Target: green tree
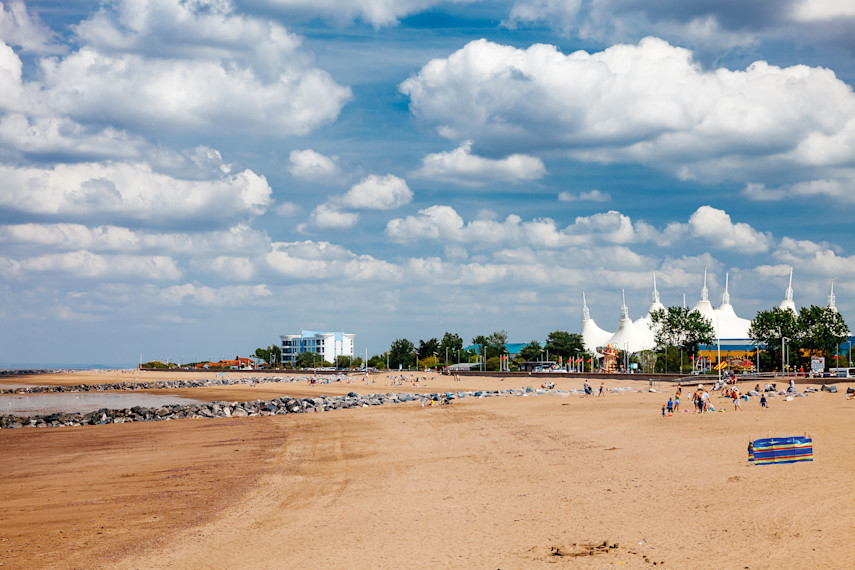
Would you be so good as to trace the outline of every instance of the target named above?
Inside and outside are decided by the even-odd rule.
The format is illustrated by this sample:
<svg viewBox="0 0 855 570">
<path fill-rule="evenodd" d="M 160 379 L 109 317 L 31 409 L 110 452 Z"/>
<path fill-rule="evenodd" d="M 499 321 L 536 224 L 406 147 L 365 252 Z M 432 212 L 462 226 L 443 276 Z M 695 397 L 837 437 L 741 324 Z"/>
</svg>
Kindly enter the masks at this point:
<svg viewBox="0 0 855 570">
<path fill-rule="evenodd" d="M 268 347 L 271 357 L 270 361 L 271 365 L 276 366 L 281 363 L 281 348 L 278 344 L 274 344 Z"/>
<path fill-rule="evenodd" d="M 426 341 L 422 340 L 419 341 L 418 354 L 419 360 L 423 359 L 432 358 L 436 351 L 438 354 L 439 342 L 436 338 L 432 338 Z"/>
<path fill-rule="evenodd" d="M 463 339 L 455 333 L 445 332 L 440 343 L 438 352 L 444 360 L 447 353 L 449 362 L 457 362 L 458 351 L 461 351 L 461 356 L 462 358 Z"/>
<path fill-rule="evenodd" d="M 415 345 L 404 337 L 403 339 L 397 339 L 391 344 L 389 352 L 389 364 L 390 368 L 398 368 L 399 365 L 408 368 L 415 366 Z"/>
<path fill-rule="evenodd" d="M 263 348 L 257 348 L 254 355 L 268 364 L 272 363 L 271 362 L 271 353 L 269 349 Z"/>
<path fill-rule="evenodd" d="M 336 368 L 350 368 L 359 366 L 357 365 L 353 357 L 346 355 L 338 355 L 335 360 L 335 364 Z"/>
<path fill-rule="evenodd" d="M 368 367 L 378 369 L 386 369 L 386 361 L 384 355 L 374 355 L 369 358 L 368 363 L 367 362 Z"/>
<path fill-rule="evenodd" d="M 786 337 L 796 342 L 800 334 L 798 317 L 792 311 L 776 307 L 766 311 L 759 311 L 752 321 L 748 331 L 748 335 L 754 345 L 763 347 L 771 357 L 771 363 L 775 368 L 780 367 L 782 360 L 782 339 Z M 761 362 L 761 366 L 766 371 L 765 364 Z"/>
<path fill-rule="evenodd" d="M 487 358 L 494 356 L 498 357 L 505 352 L 508 339 L 508 333 L 503 330 L 499 331 L 495 331 L 487 336 Z"/>
<path fill-rule="evenodd" d="M 505 353 L 507 341 L 507 331 L 495 331 L 487 336 L 481 335 L 474 337 L 472 342 L 479 347 L 477 354 L 481 356 L 485 361 L 492 357 L 497 357 Z"/>
<path fill-rule="evenodd" d="M 563 331 L 553 331 L 548 334 L 544 348 L 549 352 L 550 358 L 561 356 L 565 362 L 577 356 L 577 351 L 579 354 L 584 353 L 583 339 L 580 334 Z"/>
<path fill-rule="evenodd" d="M 537 361 L 540 359 L 540 355 L 543 350 L 538 340 L 532 340 L 520 349 L 519 356 L 522 361 L 529 361 L 527 362 Z"/>
<path fill-rule="evenodd" d="M 322 367 L 326 364 L 321 354 L 313 352 L 302 352 L 297 355 L 295 363 L 297 368 L 303 368 Z"/>
<path fill-rule="evenodd" d="M 657 348 L 663 350 L 670 346 L 678 348 L 681 353 L 685 353 L 688 360 L 697 353 L 700 345 L 715 343 L 715 332 L 711 321 L 696 311 L 691 310 L 685 307 L 670 307 L 664 310 L 660 309 L 651 313 L 651 317 Z M 668 370 L 673 369 L 670 365 L 671 357 L 669 353 L 666 365 Z M 676 362 L 683 362 L 678 354 Z"/>
<path fill-rule="evenodd" d="M 800 336 L 799 348 L 827 357 L 826 362 L 830 363 L 833 356 L 837 354 L 839 347 L 848 338 L 850 331 L 843 318 L 839 313 L 828 307 L 820 307 L 812 305 L 808 308 L 802 307 L 798 318 L 798 325 Z"/>
</svg>

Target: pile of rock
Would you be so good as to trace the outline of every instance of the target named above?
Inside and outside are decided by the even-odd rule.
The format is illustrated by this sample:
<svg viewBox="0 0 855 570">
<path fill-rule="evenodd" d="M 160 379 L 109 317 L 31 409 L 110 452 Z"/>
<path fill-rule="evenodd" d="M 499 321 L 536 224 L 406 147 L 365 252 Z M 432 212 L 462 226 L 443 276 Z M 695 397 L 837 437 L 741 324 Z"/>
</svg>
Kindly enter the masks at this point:
<svg viewBox="0 0 855 570">
<path fill-rule="evenodd" d="M 433 403 L 449 404 L 452 400 L 465 398 L 516 397 L 547 395 L 568 396 L 572 394 L 582 394 L 583 390 L 552 390 L 536 389 L 530 388 L 487 391 L 462 391 L 421 394 L 407 393 L 393 393 L 360 395 L 352 391 L 345 396 L 321 396 L 309 398 L 282 397 L 264 401 L 230 402 L 219 401 L 202 404 L 176 404 L 162 406 L 158 408 L 136 407 L 125 409 L 102 409 L 87 413 L 55 413 L 31 416 L 0 415 L 0 429 L 31 427 L 53 427 L 95 425 L 144 421 L 164 421 L 182 419 L 221 418 L 281 415 L 296 413 L 315 413 L 350 408 L 375 406 L 408 402 L 416 402 L 424 406 Z M 241 379 L 216 379 L 212 380 L 181 380 L 165 382 L 129 384 L 141 388 L 140 384 L 151 384 L 150 388 L 194 387 L 233 383 L 237 384 L 248 383 Z M 64 387 L 43 387 L 48 388 L 68 388 Z M 627 388 L 614 391 L 632 390 Z M 297 381 L 289 379 L 281 381 Z M 52 391 L 68 391 L 60 389 Z M 212 382 L 202 384 L 197 382 Z"/>
<path fill-rule="evenodd" d="M 231 385 L 237 385 L 290 382 L 307 382 L 309 377 L 248 377 L 230 378 L 220 377 L 218 378 L 186 379 L 166 381 L 144 382 L 126 382 L 102 384 L 84 384 L 69 386 L 39 385 L 22 388 L 18 387 L 12 388 L 0 389 L 0 394 L 17 393 L 45 393 L 68 392 L 95 392 L 119 390 L 123 391 L 149 389 L 167 389 L 192 388 Z M 337 381 L 347 380 L 348 376 L 336 376 L 331 379 Z"/>
</svg>

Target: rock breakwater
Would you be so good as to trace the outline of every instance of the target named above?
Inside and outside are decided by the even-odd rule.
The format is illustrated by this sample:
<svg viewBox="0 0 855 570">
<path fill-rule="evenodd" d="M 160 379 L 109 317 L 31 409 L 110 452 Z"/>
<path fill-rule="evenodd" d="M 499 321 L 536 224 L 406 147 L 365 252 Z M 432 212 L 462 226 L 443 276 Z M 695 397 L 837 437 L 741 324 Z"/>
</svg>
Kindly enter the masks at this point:
<svg viewBox="0 0 855 570">
<path fill-rule="evenodd" d="M 118 390 L 122 391 L 150 389 L 174 389 L 207 387 L 231 385 L 248 385 L 266 383 L 278 383 L 305 382 L 309 379 L 305 377 L 251 377 L 231 378 L 220 377 L 216 378 L 187 379 L 164 381 L 142 382 L 137 381 L 99 384 L 60 385 L 39 385 L 0 389 L 0 394 L 19 393 L 91 392 Z M 346 376 L 329 377 L 331 381 L 337 382 L 350 379 Z"/>
<path fill-rule="evenodd" d="M 336 410 L 413 402 L 422 406 L 448 404 L 454 400 L 468 397 L 477 398 L 549 395 L 567 396 L 572 393 L 581 394 L 581 390 L 559 391 L 528 388 L 490 391 L 467 391 L 432 393 L 412 393 L 358 394 L 351 392 L 345 396 L 321 396 L 304 398 L 282 397 L 273 399 L 238 402 L 215 401 L 203 404 L 177 404 L 158 407 L 134 407 L 127 409 L 111 409 L 103 408 L 89 413 L 54 413 L 30 416 L 0 415 L 0 429 L 12 429 L 28 427 L 55 427 L 97 425 L 143 421 L 165 421 L 172 420 L 282 415 L 294 413 L 316 413 Z M 195 383 L 199 380 L 176 381 L 151 383 L 163 387 L 190 387 L 186 386 L 170 386 L 176 383 Z M 228 380 L 221 383 L 245 383 L 240 380 Z M 201 384 L 206 386 L 220 384 Z M 44 387 L 49 388 L 66 388 L 62 387 Z"/>
</svg>

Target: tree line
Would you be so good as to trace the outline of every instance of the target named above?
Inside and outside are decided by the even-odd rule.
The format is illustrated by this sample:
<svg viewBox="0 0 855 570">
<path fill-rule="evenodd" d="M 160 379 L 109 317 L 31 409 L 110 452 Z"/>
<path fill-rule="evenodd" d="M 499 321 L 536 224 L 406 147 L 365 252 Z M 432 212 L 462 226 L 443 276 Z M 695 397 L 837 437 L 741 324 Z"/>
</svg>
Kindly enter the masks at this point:
<svg viewBox="0 0 855 570">
<path fill-rule="evenodd" d="M 509 354 L 507 350 L 508 332 L 501 330 L 485 335 L 478 335 L 472 338 L 469 348 L 465 350 L 463 339 L 457 333 L 445 332 L 441 340 L 436 338 L 418 341 L 418 346 L 407 338 L 401 338 L 393 341 L 388 351 L 381 355 L 376 355 L 367 361 L 370 367 L 395 369 L 400 368 L 440 368 L 459 363 L 482 363 L 485 370 L 496 371 L 507 365 L 510 370 L 518 369 L 521 362 L 542 360 L 548 356 L 552 361 L 568 362 L 572 358 L 591 358 L 584 349 L 581 335 L 564 331 L 554 331 L 548 334 L 546 342 L 542 344 L 537 340 L 532 340 L 522 348 L 518 354 Z M 506 364 L 502 364 L 502 356 L 508 357 Z"/>
<path fill-rule="evenodd" d="M 779 369 L 789 360 L 792 368 L 809 368 L 810 357 L 824 356 L 827 364 L 840 359 L 836 358 L 841 345 L 847 341 L 850 331 L 842 316 L 832 308 L 812 305 L 800 309 L 798 315 L 790 310 L 776 307 L 769 310 L 759 311 L 749 326 L 748 336 L 752 344 L 763 351 L 760 356 L 760 369 L 769 371 Z M 657 371 L 677 371 L 677 355 L 686 355 L 689 360 L 696 356 L 701 345 L 714 345 L 716 341 L 713 323 L 696 311 L 691 311 L 684 307 L 669 307 L 668 309 L 655 311 L 651 315 L 657 351 L 662 351 L 663 355 L 657 355 L 656 366 Z M 666 353 L 669 348 L 673 348 L 671 356 Z M 795 357 L 795 364 L 791 361 L 788 357 Z M 848 351 L 845 363 L 849 365 Z"/>
<path fill-rule="evenodd" d="M 501 356 L 508 356 L 507 365 L 511 370 L 518 369 L 522 362 L 540 361 L 547 359 L 564 363 L 582 360 L 582 369 L 591 369 L 592 354 L 584 349 L 582 335 L 559 330 L 548 333 L 544 342 L 534 339 L 523 346 L 517 355 L 507 354 L 508 332 L 501 330 L 473 337 L 467 350 L 460 334 L 447 332 L 440 338 L 431 338 L 415 343 L 406 338 L 395 339 L 387 351 L 371 356 L 365 364 L 374 369 L 423 368 L 439 368 L 458 363 L 482 363 L 486 371 L 499 371 L 503 366 Z M 775 308 L 757 313 L 749 328 L 749 338 L 752 344 L 761 350 L 760 363 L 761 370 L 776 370 L 789 359 L 794 368 L 809 366 L 810 356 L 825 356 L 827 364 L 833 362 L 842 343 L 846 342 L 850 331 L 841 315 L 830 307 L 801 307 L 798 315 L 789 310 Z M 679 372 L 697 356 L 701 346 L 716 345 L 715 330 L 711 321 L 700 314 L 685 307 L 671 307 L 650 313 L 656 346 L 654 350 L 626 355 L 618 346 L 617 362 L 636 362 L 644 371 Z M 294 368 L 330 367 L 347 368 L 362 368 L 364 363 L 361 357 L 338 356 L 335 362 L 326 362 L 320 353 L 304 352 L 297 355 Z M 281 367 L 281 348 L 276 345 L 256 349 L 255 355 L 270 367 Z M 845 365 L 850 365 L 847 351 Z"/>
</svg>

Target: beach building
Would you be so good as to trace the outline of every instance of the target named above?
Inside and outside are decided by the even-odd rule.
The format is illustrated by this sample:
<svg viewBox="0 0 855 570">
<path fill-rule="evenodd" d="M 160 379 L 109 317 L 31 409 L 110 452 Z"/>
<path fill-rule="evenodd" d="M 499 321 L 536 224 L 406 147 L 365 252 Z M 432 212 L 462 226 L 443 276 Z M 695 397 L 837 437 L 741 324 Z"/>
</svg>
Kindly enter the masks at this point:
<svg viewBox="0 0 855 570">
<path fill-rule="evenodd" d="M 707 271 L 705 267 L 700 298 L 691 310 L 697 311 L 709 320 L 713 326 L 716 342 L 701 348 L 697 365 L 722 360 L 753 362 L 757 350 L 749 337 L 750 319 L 742 318 L 737 315 L 732 304 L 729 289 L 729 274 L 726 274 L 724 290 L 719 307 L 714 307 L 710 301 L 707 285 Z M 632 353 L 655 349 L 655 341 L 651 318 L 653 311 L 666 308 L 661 302 L 654 273 L 652 300 L 646 315 L 634 321 L 630 320 L 623 292 L 622 297 L 621 316 L 616 332 L 610 332 L 599 327 L 591 316 L 584 291 L 582 295 L 583 299 L 581 333 L 585 349 L 601 358 L 606 351 L 622 350 Z M 797 314 L 792 283 L 793 271 L 791 267 L 788 286 L 779 307 Z M 836 301 L 833 279 L 826 306 L 836 311 Z M 686 300 L 683 295 L 683 307 Z"/>
<path fill-rule="evenodd" d="M 280 335 L 282 358 L 282 364 L 294 364 L 299 353 L 310 352 L 321 354 L 324 360 L 335 363 L 337 356 L 345 356 L 354 357 L 354 348 L 355 334 L 340 332 L 322 332 L 302 330 L 300 334 Z"/>
<path fill-rule="evenodd" d="M 599 327 L 591 316 L 586 303 L 585 291 L 582 292 L 583 304 L 583 312 L 581 330 L 584 348 L 591 353 L 597 353 L 597 348 L 607 344 L 613 333 L 606 331 Z"/>
<path fill-rule="evenodd" d="M 622 290 L 621 318 L 618 325 L 618 329 L 606 344 L 618 349 L 633 353 L 653 349 L 655 344 L 651 335 L 647 335 L 641 330 L 635 324 L 630 318 L 628 308 L 625 303 L 625 292 Z"/>
</svg>

